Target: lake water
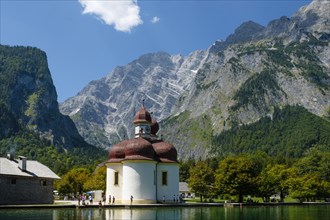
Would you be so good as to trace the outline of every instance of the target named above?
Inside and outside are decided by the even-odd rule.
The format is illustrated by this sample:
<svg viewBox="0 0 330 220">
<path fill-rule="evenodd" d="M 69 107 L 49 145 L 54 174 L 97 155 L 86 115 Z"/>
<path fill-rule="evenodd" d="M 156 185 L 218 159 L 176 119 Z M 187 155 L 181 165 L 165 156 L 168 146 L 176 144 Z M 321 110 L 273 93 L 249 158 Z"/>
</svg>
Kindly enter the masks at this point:
<svg viewBox="0 0 330 220">
<path fill-rule="evenodd" d="M 0 209 L 0 219 L 3 220 L 25 219 L 38 220 L 46 220 L 50 219 L 54 220 L 77 219 L 81 220 L 116 219 L 141 219 L 145 220 L 150 219 L 178 219 L 187 220 L 207 219 L 246 220 L 254 220 L 258 219 L 267 220 L 317 220 L 330 219 L 330 205 L 312 205 L 308 206 L 283 206 L 261 207 L 243 207 L 225 208 L 221 206 L 217 207 L 171 207 L 149 208 L 104 208 L 100 209 L 96 208 L 68 208 L 46 209 Z"/>
</svg>

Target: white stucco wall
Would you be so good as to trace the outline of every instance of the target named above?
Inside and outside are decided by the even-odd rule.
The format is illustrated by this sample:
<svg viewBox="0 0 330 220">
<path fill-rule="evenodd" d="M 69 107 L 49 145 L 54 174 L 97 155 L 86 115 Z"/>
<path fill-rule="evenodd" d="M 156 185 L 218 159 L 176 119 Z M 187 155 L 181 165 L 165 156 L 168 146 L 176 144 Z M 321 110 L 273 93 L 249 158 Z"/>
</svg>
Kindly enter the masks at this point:
<svg viewBox="0 0 330 220">
<path fill-rule="evenodd" d="M 150 161 L 138 160 L 134 161 L 130 160 L 131 161 L 123 161 L 123 190 L 122 197 L 123 203 L 130 203 L 130 196 L 133 195 L 133 204 L 142 203 L 156 203 L 156 186 L 154 178 L 154 174 L 156 169 L 156 161 Z"/>
<path fill-rule="evenodd" d="M 168 202 L 173 202 L 173 195 L 178 196 L 179 194 L 179 164 L 177 163 L 158 163 L 157 166 L 157 200 L 159 201 L 163 201 L 163 196 L 165 196 L 165 201 Z M 162 172 L 167 172 L 167 185 L 162 185 Z"/>
<path fill-rule="evenodd" d="M 115 196 L 115 204 L 130 204 L 130 197 L 133 196 L 133 204 L 144 203 L 155 203 L 158 201 L 163 201 L 163 197 L 165 196 L 165 202 L 173 202 L 173 196 L 179 196 L 179 163 L 157 163 L 156 161 L 138 160 L 130 160 L 128 161 L 123 161 L 120 163 L 108 163 L 107 168 L 106 197 L 108 202 L 109 195 Z M 162 172 L 167 172 L 167 185 L 162 185 Z M 115 172 L 119 172 L 119 185 L 114 185 Z"/>
<path fill-rule="evenodd" d="M 109 195 L 111 195 L 111 197 L 115 196 L 115 203 L 120 203 L 121 198 L 122 198 L 123 178 L 123 171 L 122 164 L 120 163 L 107 163 L 106 166 L 107 164 L 106 191 L 106 201 L 108 202 Z M 115 178 L 115 172 L 117 172 L 119 173 L 118 180 L 118 185 L 116 185 L 114 184 Z"/>
<path fill-rule="evenodd" d="M 139 124 L 141 125 L 137 125 L 135 128 L 135 135 L 136 139 L 138 137 L 149 137 L 150 135 L 150 125 L 144 124 Z M 140 133 L 141 131 L 142 128 L 142 133 Z"/>
</svg>

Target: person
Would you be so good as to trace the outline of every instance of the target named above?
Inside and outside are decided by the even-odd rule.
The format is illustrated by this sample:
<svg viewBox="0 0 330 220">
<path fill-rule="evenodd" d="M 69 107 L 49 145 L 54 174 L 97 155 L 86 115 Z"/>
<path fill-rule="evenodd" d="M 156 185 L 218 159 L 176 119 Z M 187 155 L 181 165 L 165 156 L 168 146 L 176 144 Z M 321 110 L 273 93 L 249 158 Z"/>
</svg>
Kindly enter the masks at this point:
<svg viewBox="0 0 330 220">
<path fill-rule="evenodd" d="M 85 203 L 86 197 L 84 196 L 82 196 L 82 205 L 85 206 L 86 204 Z"/>
<path fill-rule="evenodd" d="M 131 204 L 132 206 L 133 201 L 133 197 L 132 194 L 130 198 Z"/>
<path fill-rule="evenodd" d="M 113 195 L 112 204 L 115 204 L 115 197 Z"/>
<path fill-rule="evenodd" d="M 163 195 L 163 203 L 165 203 L 165 195 Z"/>
<path fill-rule="evenodd" d="M 78 206 L 80 206 L 81 199 L 81 195 L 78 195 Z"/>
<path fill-rule="evenodd" d="M 102 201 L 100 199 L 99 204 L 99 208 L 103 207 L 102 206 Z"/>
<path fill-rule="evenodd" d="M 111 195 L 109 195 L 109 204 L 111 204 Z"/>
<path fill-rule="evenodd" d="M 93 201 L 92 196 L 90 194 L 89 199 L 90 205 L 92 205 Z"/>
</svg>

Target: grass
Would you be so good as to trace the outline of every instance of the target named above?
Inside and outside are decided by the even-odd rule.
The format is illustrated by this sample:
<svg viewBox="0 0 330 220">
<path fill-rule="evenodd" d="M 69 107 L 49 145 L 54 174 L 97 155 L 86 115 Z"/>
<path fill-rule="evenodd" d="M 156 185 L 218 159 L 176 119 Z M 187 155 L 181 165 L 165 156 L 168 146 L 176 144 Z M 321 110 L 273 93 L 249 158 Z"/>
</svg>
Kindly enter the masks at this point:
<svg viewBox="0 0 330 220">
<path fill-rule="evenodd" d="M 231 201 L 236 202 L 235 199 L 235 197 L 231 197 L 230 199 L 218 198 L 212 200 L 211 202 L 214 203 L 223 203 L 231 199 Z M 200 197 L 197 197 L 193 198 L 185 198 L 185 202 L 188 203 L 200 203 Z M 288 203 L 297 202 L 298 202 L 298 200 L 289 196 L 287 196 L 286 198 L 285 196 L 284 202 Z M 254 202 L 259 203 L 263 203 L 263 199 L 260 197 L 250 197 Z M 205 198 L 205 201 L 202 202 L 208 203 L 210 202 L 209 198 Z M 244 197 L 244 202 L 246 202 L 248 198 L 249 197 Z M 318 200 L 315 202 L 323 202 L 322 200 Z"/>
</svg>

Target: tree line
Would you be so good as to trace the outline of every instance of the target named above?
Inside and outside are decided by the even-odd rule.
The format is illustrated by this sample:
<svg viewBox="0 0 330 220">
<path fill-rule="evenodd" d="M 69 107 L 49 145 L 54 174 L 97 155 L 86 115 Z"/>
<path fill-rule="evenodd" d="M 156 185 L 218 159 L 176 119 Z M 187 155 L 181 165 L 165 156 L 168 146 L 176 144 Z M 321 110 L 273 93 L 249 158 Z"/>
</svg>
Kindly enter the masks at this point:
<svg viewBox="0 0 330 220">
<path fill-rule="evenodd" d="M 330 197 L 330 151 L 324 146 L 314 146 L 305 153 L 303 157 L 296 159 L 283 160 L 279 157 L 272 157 L 261 151 L 251 154 L 230 155 L 224 158 L 209 158 L 205 160 L 197 160 L 191 159 L 180 162 L 180 181 L 188 182 L 191 191 L 198 195 L 201 202 L 206 201 L 211 201 L 215 199 L 221 199 L 225 200 L 233 199 L 238 202 L 244 202 L 244 196 L 261 197 L 264 202 L 270 202 L 272 196 L 277 195 L 277 202 L 283 202 L 286 196 L 296 199 L 301 202 L 308 201 L 325 200 Z M 106 181 L 106 166 L 102 164 L 93 171 L 87 168 L 73 168 L 63 175 L 61 180 L 56 182 L 55 187 L 61 194 L 68 195 L 77 195 L 92 190 L 100 189 L 105 191 Z"/>
<path fill-rule="evenodd" d="M 180 181 L 187 181 L 192 191 L 199 195 L 201 203 L 207 199 L 211 200 L 216 198 L 229 199 L 235 197 L 236 202 L 243 202 L 244 197 L 249 196 L 261 197 L 264 202 L 269 202 L 272 195 L 279 195 L 278 201 L 283 203 L 285 196 L 289 196 L 301 202 L 308 201 L 324 200 L 330 197 L 330 153 L 325 146 L 315 146 L 307 151 L 301 159 L 292 159 L 284 161 L 279 158 L 272 157 L 261 151 L 251 154 L 230 155 L 222 159 L 212 158 L 204 161 L 200 160 L 196 162 L 192 159 L 188 161 L 181 163 L 180 176 Z"/>
<path fill-rule="evenodd" d="M 55 182 L 54 187 L 62 195 L 70 195 L 75 196 L 78 194 L 82 194 L 89 191 L 94 190 L 103 190 L 105 193 L 106 185 L 106 165 L 102 164 L 93 171 L 87 168 L 74 168 L 70 170 L 65 174 L 61 178 L 61 180 Z"/>
<path fill-rule="evenodd" d="M 330 117 L 320 117 L 311 113 L 302 106 L 284 106 L 283 108 L 275 107 L 272 116 L 266 116 L 254 123 L 238 126 L 239 122 L 234 123 L 231 129 L 223 131 L 212 139 L 211 152 L 217 156 L 222 157 L 233 154 L 250 153 L 261 150 L 267 153 L 268 155 L 285 158 L 298 158 L 302 157 L 305 151 L 316 145 L 321 145 L 330 146 Z"/>
</svg>

